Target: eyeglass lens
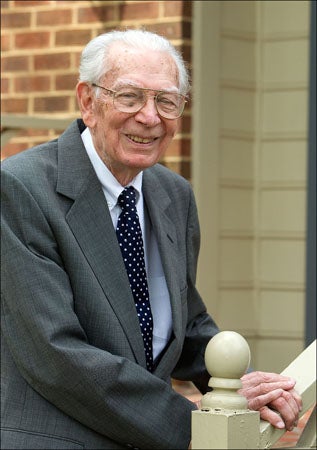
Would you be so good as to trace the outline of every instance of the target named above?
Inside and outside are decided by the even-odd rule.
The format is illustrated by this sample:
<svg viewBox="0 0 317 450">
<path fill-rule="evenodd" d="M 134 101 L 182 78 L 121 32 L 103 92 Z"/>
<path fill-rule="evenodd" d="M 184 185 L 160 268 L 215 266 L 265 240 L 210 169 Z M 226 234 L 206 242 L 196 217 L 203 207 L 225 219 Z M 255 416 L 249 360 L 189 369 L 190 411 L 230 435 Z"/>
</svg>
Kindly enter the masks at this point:
<svg viewBox="0 0 317 450">
<path fill-rule="evenodd" d="M 142 108 L 146 102 L 148 93 L 148 91 L 140 88 L 132 88 L 123 88 L 115 92 L 114 97 L 114 106 L 120 111 L 130 113 L 136 112 Z M 177 118 L 182 114 L 184 107 L 185 101 L 182 95 L 176 93 L 158 92 L 155 96 L 155 101 L 159 114 L 167 118 Z"/>
</svg>

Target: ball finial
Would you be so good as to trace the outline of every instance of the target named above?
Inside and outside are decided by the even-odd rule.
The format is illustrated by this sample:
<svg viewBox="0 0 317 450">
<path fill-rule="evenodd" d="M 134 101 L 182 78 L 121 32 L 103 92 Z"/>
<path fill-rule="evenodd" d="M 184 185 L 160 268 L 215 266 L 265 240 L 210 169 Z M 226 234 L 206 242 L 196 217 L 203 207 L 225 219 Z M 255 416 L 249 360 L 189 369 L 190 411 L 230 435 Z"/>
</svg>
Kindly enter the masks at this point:
<svg viewBox="0 0 317 450">
<path fill-rule="evenodd" d="M 206 348 L 205 355 L 205 361 L 207 369 L 211 376 L 221 378 L 238 379 L 245 373 L 249 366 L 250 362 L 250 350 L 247 342 L 239 333 L 232 331 L 222 331 L 215 335 L 209 342 Z"/>
<path fill-rule="evenodd" d="M 247 341 L 239 334 L 233 331 L 222 331 L 215 335 L 209 342 L 206 348 L 205 355 L 205 361 L 206 367 L 211 377 L 208 384 L 213 390 L 207 393 L 202 397 L 201 404 L 203 408 L 217 408 L 233 410 L 246 410 L 248 406 L 246 398 L 237 392 L 243 386 L 240 379 L 249 367 L 250 359 L 250 350 Z"/>
</svg>

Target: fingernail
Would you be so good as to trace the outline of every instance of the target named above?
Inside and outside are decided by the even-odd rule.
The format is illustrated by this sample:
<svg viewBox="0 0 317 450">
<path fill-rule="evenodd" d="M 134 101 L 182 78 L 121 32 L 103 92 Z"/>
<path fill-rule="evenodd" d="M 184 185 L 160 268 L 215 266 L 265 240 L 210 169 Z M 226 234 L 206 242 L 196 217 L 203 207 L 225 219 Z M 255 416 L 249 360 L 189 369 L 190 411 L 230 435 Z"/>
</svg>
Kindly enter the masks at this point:
<svg viewBox="0 0 317 450">
<path fill-rule="evenodd" d="M 283 421 L 279 421 L 276 425 L 276 427 L 281 429 L 285 428 L 285 425 Z"/>
</svg>

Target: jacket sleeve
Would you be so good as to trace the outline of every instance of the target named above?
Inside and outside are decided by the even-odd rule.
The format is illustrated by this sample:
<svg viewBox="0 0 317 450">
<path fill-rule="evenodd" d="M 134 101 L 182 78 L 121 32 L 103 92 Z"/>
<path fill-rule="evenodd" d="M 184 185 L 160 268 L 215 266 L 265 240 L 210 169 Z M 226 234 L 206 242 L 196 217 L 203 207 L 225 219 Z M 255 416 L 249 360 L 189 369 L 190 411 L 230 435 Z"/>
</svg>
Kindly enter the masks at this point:
<svg viewBox="0 0 317 450">
<path fill-rule="evenodd" d="M 95 431 L 125 445 L 140 448 L 187 448 L 190 440 L 191 412 L 196 407 L 172 389 L 170 385 L 147 371 L 129 359 L 112 354 L 90 343 L 83 327 L 77 316 L 71 281 L 65 269 L 62 254 L 49 221 L 34 194 L 17 176 L 4 169 L 2 175 L 2 330 L 5 341 L 21 374 L 34 390 L 65 413 Z M 197 314 L 189 308 L 188 336 L 186 340 L 186 349 L 195 341 L 195 334 L 205 327 Z M 186 376 L 187 363 L 184 355 L 179 365 Z M 189 282 L 194 283 L 193 275 L 189 274 Z M 190 295 L 197 295 L 192 286 Z M 193 239 L 189 237 L 188 242 L 189 247 Z M 45 191 L 37 194 L 45 197 Z"/>
</svg>

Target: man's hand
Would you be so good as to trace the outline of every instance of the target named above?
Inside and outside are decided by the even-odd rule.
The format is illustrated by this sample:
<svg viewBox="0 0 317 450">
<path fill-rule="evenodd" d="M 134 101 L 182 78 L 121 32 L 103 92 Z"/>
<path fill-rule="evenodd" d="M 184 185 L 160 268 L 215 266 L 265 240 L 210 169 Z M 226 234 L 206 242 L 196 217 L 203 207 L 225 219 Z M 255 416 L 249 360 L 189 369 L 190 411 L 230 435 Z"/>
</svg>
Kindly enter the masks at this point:
<svg viewBox="0 0 317 450">
<path fill-rule="evenodd" d="M 285 428 L 291 431 L 297 424 L 302 404 L 301 398 L 294 389 L 296 381 L 290 378 L 278 374 L 256 371 L 244 375 L 241 379 L 242 383 L 242 387 L 239 391 L 240 394 L 246 397 L 250 409 L 259 411 L 261 419 L 266 420 L 277 428 Z"/>
</svg>

